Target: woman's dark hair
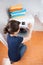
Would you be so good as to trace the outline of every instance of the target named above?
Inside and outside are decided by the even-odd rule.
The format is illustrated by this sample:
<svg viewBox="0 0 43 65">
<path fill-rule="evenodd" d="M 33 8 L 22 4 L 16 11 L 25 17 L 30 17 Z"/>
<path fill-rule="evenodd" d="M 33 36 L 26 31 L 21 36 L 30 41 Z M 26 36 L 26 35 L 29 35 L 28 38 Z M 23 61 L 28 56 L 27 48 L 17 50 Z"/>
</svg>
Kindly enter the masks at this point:
<svg viewBox="0 0 43 65">
<path fill-rule="evenodd" d="M 13 33 L 18 31 L 20 22 L 15 20 L 12 20 L 8 21 L 8 22 L 5 28 L 4 29 L 4 33 L 7 34 L 5 33 L 13 34 Z"/>
</svg>

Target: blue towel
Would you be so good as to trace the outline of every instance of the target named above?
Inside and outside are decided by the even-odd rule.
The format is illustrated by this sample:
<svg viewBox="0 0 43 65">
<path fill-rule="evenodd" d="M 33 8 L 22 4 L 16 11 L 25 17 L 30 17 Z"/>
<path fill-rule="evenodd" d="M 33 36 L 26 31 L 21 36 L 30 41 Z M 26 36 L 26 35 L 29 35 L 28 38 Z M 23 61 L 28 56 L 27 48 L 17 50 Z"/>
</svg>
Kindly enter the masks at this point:
<svg viewBox="0 0 43 65">
<path fill-rule="evenodd" d="M 26 14 L 18 14 L 20 15 L 15 15 L 11 16 L 13 19 L 13 17 L 24 16 Z"/>
<path fill-rule="evenodd" d="M 22 12 L 20 13 L 15 13 L 17 14 L 13 13 L 15 14 L 9 14 L 12 16 L 20 16 L 24 14 L 26 14 L 26 12 Z"/>
</svg>

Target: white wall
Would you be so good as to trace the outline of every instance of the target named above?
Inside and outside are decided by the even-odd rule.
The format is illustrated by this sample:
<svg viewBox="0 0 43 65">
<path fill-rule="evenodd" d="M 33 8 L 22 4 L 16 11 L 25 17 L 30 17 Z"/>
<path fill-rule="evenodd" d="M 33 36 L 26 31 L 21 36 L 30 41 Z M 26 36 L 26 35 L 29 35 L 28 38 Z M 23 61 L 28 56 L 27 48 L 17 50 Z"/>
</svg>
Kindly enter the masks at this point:
<svg viewBox="0 0 43 65">
<path fill-rule="evenodd" d="M 43 6 L 41 4 L 41 0 L 0 0 L 0 32 L 2 32 L 5 24 L 6 24 L 8 19 L 7 8 L 11 6 L 11 5 L 15 5 L 20 3 L 24 6 L 23 7 L 27 8 L 27 11 L 29 11 L 33 14 L 31 15 L 35 15 L 41 12 L 43 13 Z M 34 30 L 38 30 L 37 29 L 39 30 L 38 26 L 36 26 L 35 25 Z M 40 29 L 43 30 L 43 28 Z"/>
</svg>

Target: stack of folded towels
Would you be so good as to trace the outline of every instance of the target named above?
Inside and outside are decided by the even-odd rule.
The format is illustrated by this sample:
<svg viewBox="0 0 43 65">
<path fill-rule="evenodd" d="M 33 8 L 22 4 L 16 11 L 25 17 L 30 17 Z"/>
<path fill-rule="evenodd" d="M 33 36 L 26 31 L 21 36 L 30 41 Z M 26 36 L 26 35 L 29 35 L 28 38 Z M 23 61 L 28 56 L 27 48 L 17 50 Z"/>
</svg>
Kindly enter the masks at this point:
<svg viewBox="0 0 43 65">
<path fill-rule="evenodd" d="M 26 9 L 21 7 L 23 6 L 21 4 L 17 4 L 19 5 L 11 6 L 9 9 L 9 13 L 10 17 L 15 17 L 24 16 L 26 13 Z"/>
</svg>

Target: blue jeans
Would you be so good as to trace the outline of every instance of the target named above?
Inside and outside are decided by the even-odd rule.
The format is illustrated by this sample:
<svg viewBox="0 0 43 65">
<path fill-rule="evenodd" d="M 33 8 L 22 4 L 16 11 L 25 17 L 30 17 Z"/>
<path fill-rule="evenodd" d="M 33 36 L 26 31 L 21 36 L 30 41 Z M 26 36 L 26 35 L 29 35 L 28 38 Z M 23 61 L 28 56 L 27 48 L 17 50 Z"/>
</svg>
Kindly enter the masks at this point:
<svg viewBox="0 0 43 65">
<path fill-rule="evenodd" d="M 25 46 L 22 42 L 19 47 L 20 49 L 20 55 L 22 59 L 22 55 L 23 56 L 25 52 L 27 47 L 26 48 L 26 44 Z M 13 62 L 14 61 L 11 61 L 11 65 Z"/>
<path fill-rule="evenodd" d="M 27 47 L 26 48 L 26 44 L 25 46 L 22 42 L 20 45 L 20 52 L 21 58 L 23 56 L 25 52 Z"/>
</svg>

